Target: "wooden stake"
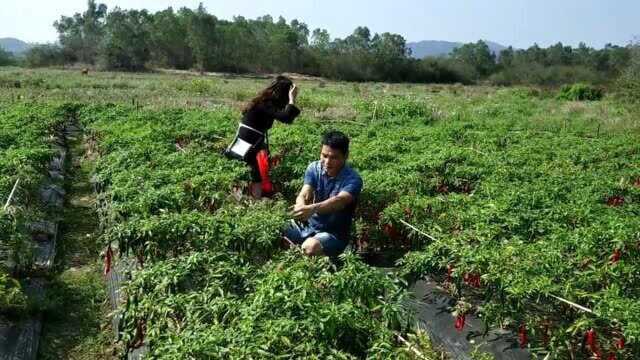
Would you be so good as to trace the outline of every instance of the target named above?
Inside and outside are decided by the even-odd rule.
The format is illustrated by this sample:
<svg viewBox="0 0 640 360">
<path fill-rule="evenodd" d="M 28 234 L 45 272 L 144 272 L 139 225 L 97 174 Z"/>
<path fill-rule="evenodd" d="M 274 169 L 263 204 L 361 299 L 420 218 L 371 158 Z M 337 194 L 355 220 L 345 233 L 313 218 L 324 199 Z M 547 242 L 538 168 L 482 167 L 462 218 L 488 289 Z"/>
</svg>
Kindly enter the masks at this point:
<svg viewBox="0 0 640 360">
<path fill-rule="evenodd" d="M 404 225 L 421 234 L 434 241 L 437 241 L 437 239 L 421 230 L 405 221 L 404 220 L 400 220 L 400 222 L 404 224 Z"/>
<path fill-rule="evenodd" d="M 395 333 L 396 337 L 404 344 L 409 347 L 409 349 L 413 351 L 417 356 L 423 359 L 428 360 L 428 358 L 417 349 L 416 348 L 416 347 L 405 339 L 398 333 Z"/>
<path fill-rule="evenodd" d="M 590 309 L 570 301 L 554 295 L 552 294 L 548 294 L 552 297 L 573 307 L 585 312 L 597 315 L 594 311 Z"/>
<path fill-rule="evenodd" d="M 10 203 L 12 198 L 13 197 L 19 183 L 19 180 L 21 179 L 18 178 L 15 183 L 11 192 L 3 208 L 3 210 L 6 210 Z"/>
</svg>

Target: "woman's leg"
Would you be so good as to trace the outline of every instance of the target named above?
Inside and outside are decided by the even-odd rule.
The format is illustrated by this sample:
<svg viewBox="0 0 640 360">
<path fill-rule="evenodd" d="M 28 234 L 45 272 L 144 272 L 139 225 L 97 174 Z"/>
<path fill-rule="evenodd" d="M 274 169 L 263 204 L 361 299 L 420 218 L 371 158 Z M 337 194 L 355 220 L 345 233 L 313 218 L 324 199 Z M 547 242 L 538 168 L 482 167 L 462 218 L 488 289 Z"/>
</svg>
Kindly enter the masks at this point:
<svg viewBox="0 0 640 360">
<path fill-rule="evenodd" d="M 251 182 L 249 185 L 249 192 L 252 197 L 259 200 L 262 196 L 261 178 L 256 157 L 257 152 L 253 150 L 248 154 L 247 153 L 247 158 L 246 162 L 250 169 L 251 178 Z"/>
<path fill-rule="evenodd" d="M 258 153 L 262 150 L 266 150 L 266 144 L 262 143 L 256 147 L 256 150 L 251 152 L 249 166 L 250 164 L 252 182 L 250 186 L 250 191 L 252 196 L 257 199 L 261 199 L 263 194 L 262 189 L 262 180 L 263 180 L 261 175 L 257 157 Z"/>
</svg>

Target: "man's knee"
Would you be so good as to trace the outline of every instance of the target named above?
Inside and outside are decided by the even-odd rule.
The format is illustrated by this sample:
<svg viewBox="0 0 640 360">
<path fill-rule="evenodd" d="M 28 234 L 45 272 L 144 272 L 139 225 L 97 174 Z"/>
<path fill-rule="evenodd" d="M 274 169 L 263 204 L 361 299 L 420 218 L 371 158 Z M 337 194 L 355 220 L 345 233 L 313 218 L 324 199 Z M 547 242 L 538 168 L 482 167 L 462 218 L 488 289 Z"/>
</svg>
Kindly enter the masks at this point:
<svg viewBox="0 0 640 360">
<path fill-rule="evenodd" d="M 322 247 L 320 242 L 317 238 L 312 237 L 305 240 L 302 245 L 302 248 L 304 252 L 307 256 L 318 256 L 323 255 Z"/>
</svg>

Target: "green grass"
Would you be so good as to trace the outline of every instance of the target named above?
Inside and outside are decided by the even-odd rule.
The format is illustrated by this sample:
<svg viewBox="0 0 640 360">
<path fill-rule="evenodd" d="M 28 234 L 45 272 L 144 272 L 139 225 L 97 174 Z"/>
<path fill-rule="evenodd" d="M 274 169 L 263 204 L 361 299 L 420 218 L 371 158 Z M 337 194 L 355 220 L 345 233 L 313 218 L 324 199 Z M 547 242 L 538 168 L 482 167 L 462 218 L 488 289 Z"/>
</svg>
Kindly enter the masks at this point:
<svg viewBox="0 0 640 360">
<path fill-rule="evenodd" d="M 84 266 L 67 269 L 50 282 L 47 296 L 51 303 L 43 318 L 43 329 L 39 352 L 39 359 L 96 359 L 107 358 L 107 350 L 112 339 L 112 333 L 109 328 L 103 329 L 106 311 L 105 306 L 106 293 L 99 263 L 94 262 Z"/>
</svg>

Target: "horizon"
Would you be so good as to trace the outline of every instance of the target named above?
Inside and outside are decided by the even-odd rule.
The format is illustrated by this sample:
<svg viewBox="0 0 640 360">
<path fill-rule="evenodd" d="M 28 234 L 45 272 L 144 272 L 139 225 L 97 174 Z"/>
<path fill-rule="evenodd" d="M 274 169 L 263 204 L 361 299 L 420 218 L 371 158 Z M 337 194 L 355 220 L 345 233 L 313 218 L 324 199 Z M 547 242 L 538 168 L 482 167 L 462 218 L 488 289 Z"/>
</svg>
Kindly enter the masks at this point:
<svg viewBox="0 0 640 360">
<path fill-rule="evenodd" d="M 549 0 L 539 1 L 535 3 L 525 0 L 512 1 L 500 0 L 488 7 L 468 0 L 457 0 L 442 4 L 431 1 L 406 0 L 393 3 L 380 1 L 372 3 L 359 0 L 344 4 L 334 0 L 324 1 L 322 6 L 318 1 L 294 2 L 289 0 L 256 2 L 248 0 L 240 0 L 232 4 L 210 1 L 201 1 L 208 12 L 223 20 L 231 20 L 235 16 L 243 16 L 250 19 L 269 14 L 276 20 L 280 15 L 289 22 L 295 18 L 308 25 L 310 31 L 316 28 L 326 29 L 333 38 L 345 38 L 358 26 L 366 26 L 374 33 L 389 32 L 399 34 L 409 43 L 424 41 L 441 41 L 467 43 L 482 40 L 494 42 L 504 46 L 525 49 L 537 43 L 540 47 L 548 47 L 559 42 L 576 48 L 581 41 L 598 50 L 608 43 L 625 47 L 637 39 L 640 29 L 636 30 L 632 14 L 640 12 L 640 4 L 625 0 L 613 4 L 588 1 L 569 0 L 558 4 Z M 6 4 L 0 20 L 0 38 L 15 38 L 28 43 L 57 43 L 57 33 L 52 24 L 63 15 L 69 16 L 86 10 L 86 0 L 66 0 L 53 4 L 47 3 L 34 7 L 26 3 Z M 146 9 L 151 12 L 162 11 L 170 6 L 175 10 L 182 7 L 197 8 L 199 1 L 176 1 L 123 0 L 119 1 L 96 1 L 112 9 L 118 6 L 125 9 Z M 339 13 L 329 12 L 325 9 L 340 9 Z M 388 17 L 390 13 L 403 14 L 398 17 Z M 369 4 L 366 12 L 360 10 Z M 489 18 L 498 15 L 498 20 Z M 25 17 L 15 16 L 22 13 Z"/>
</svg>

